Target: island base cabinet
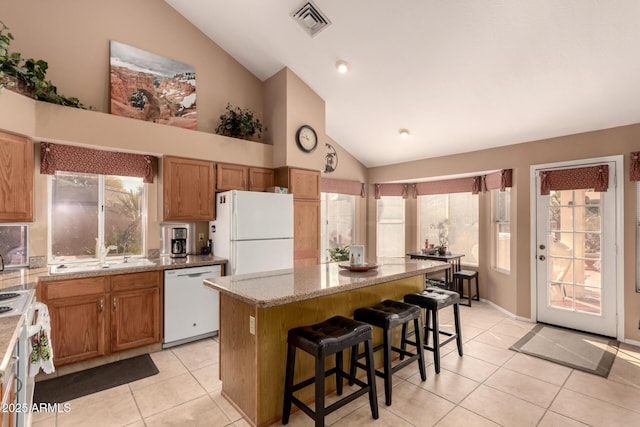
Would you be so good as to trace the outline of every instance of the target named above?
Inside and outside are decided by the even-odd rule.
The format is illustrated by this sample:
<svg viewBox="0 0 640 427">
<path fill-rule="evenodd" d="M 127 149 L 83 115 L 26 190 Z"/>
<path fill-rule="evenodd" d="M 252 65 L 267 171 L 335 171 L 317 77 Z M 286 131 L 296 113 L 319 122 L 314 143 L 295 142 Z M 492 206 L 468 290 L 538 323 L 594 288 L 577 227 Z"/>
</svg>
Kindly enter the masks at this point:
<svg viewBox="0 0 640 427">
<path fill-rule="evenodd" d="M 56 366 L 67 364 L 91 358 L 102 356 L 106 354 L 105 337 L 105 295 L 89 295 L 61 299 L 48 302 L 51 324 L 51 341 L 53 346 L 54 362 Z"/>
<path fill-rule="evenodd" d="M 385 299 L 402 300 L 405 294 L 421 291 L 424 287 L 424 275 L 411 277 L 345 292 L 268 308 L 256 307 L 221 292 L 220 367 L 223 394 L 253 425 L 266 426 L 278 421 L 282 414 L 288 330 L 295 327 L 317 323 L 338 315 L 352 318 L 356 308 L 374 305 Z M 296 355 L 295 384 L 314 375 L 314 358 L 298 350 Z M 310 386 L 297 392 L 296 396 L 306 402 L 313 402 L 315 388 Z M 325 389 L 329 394 L 335 390 L 335 377 L 326 378 Z M 382 333 L 374 327 L 374 346 L 382 342 Z M 375 365 L 381 367 L 383 363 L 381 352 L 375 352 Z M 394 331 L 393 341 L 399 346 L 400 331 Z M 328 358 L 328 365 L 333 366 L 334 356 Z M 349 350 L 344 355 L 344 360 L 349 361 Z M 253 329 L 250 317 L 255 319 Z"/>
</svg>

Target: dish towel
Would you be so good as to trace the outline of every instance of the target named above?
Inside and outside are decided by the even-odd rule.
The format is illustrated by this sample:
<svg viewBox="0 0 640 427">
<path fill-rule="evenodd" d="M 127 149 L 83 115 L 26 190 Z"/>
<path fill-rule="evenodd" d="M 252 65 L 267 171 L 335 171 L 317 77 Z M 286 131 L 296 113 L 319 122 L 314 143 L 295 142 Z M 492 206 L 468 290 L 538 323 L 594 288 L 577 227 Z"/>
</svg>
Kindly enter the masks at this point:
<svg viewBox="0 0 640 427">
<path fill-rule="evenodd" d="M 41 369 L 48 374 L 55 372 L 55 368 L 53 362 L 53 351 L 50 342 L 50 333 L 51 329 L 48 308 L 45 304 L 37 302 L 34 305 L 34 311 L 38 311 L 38 320 L 35 325 L 29 327 L 29 341 L 32 347 L 30 358 L 29 375 L 32 377 L 36 376 Z"/>
</svg>

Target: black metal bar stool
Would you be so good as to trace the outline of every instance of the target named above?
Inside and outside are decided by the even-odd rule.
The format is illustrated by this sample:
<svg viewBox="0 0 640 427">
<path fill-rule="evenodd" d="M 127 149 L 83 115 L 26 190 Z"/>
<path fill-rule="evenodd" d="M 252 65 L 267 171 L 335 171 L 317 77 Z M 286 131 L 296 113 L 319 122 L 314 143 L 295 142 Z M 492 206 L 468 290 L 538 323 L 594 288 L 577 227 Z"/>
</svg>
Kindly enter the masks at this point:
<svg viewBox="0 0 640 427">
<path fill-rule="evenodd" d="M 457 343 L 457 347 L 459 356 L 463 356 L 459 309 L 460 296 L 457 292 L 445 290 L 435 287 L 430 287 L 419 293 L 405 295 L 404 300 L 407 303 L 416 305 L 425 309 L 425 317 L 424 348 L 433 352 L 435 369 L 436 373 L 440 373 L 440 347 L 455 339 Z M 451 305 L 453 306 L 455 329 L 455 333 L 439 330 L 439 324 L 438 311 Z M 433 332 L 433 346 L 429 346 L 429 331 Z M 448 336 L 445 340 L 440 341 L 440 335 Z M 416 334 L 416 343 L 419 342 L 419 334 Z M 414 344 L 406 339 L 403 342 Z M 430 317 L 432 325 L 430 325 Z"/>
<path fill-rule="evenodd" d="M 288 331 L 288 346 L 282 424 L 288 424 L 292 402 L 314 420 L 316 426 L 324 426 L 324 420 L 325 416 L 368 392 L 372 415 L 375 420 L 379 418 L 375 381 L 373 355 L 373 333 L 370 325 L 340 316 L 335 316 L 317 324 L 294 328 Z M 360 343 L 364 343 L 366 363 L 367 383 L 361 381 L 343 370 L 343 350 L 351 348 L 352 353 L 357 352 L 357 348 Z M 294 377 L 295 357 L 297 347 L 315 357 L 315 376 L 294 384 Z M 336 374 L 336 390 L 338 395 L 342 395 L 343 387 L 343 378 L 347 378 L 350 384 L 356 383 L 361 388 L 325 408 L 325 383 L 324 378 L 332 374 Z M 315 383 L 315 411 L 294 396 L 293 392 Z M 336 366 L 325 372 L 325 358 L 335 353 Z"/>
<path fill-rule="evenodd" d="M 413 305 L 391 300 L 385 300 L 380 303 L 371 307 L 359 308 L 354 311 L 354 319 L 368 323 L 383 330 L 383 343 L 373 348 L 374 352 L 383 348 L 384 356 L 384 365 L 382 371 L 376 369 L 375 374 L 383 378 L 385 387 L 385 399 L 386 405 L 391 405 L 392 399 L 392 374 L 416 360 L 418 361 L 422 381 L 426 381 L 426 373 L 422 345 L 420 341 L 420 334 L 416 333 L 416 343 L 410 343 L 416 347 L 416 353 L 407 352 L 405 348 L 405 342 L 401 341 L 401 349 L 392 345 L 392 329 L 397 326 L 403 325 L 403 340 L 406 334 L 406 324 L 413 320 L 415 332 L 421 330 L 421 309 Z M 351 364 L 351 376 L 355 377 L 356 367 L 365 367 L 357 361 L 364 355 L 352 351 Z M 392 351 L 399 353 L 401 357 L 408 356 L 408 360 L 404 360 L 392 367 L 391 361 Z"/>
<path fill-rule="evenodd" d="M 471 300 L 473 299 L 479 302 L 479 293 L 478 272 L 470 270 L 461 270 L 453 273 L 453 278 L 457 292 L 459 293 L 461 299 L 468 298 L 468 303 L 459 302 L 462 304 L 471 307 Z M 471 280 L 475 278 L 476 292 L 472 298 L 472 289 Z M 468 284 L 468 293 L 465 297 L 464 292 L 464 284 L 465 280 Z"/>
</svg>

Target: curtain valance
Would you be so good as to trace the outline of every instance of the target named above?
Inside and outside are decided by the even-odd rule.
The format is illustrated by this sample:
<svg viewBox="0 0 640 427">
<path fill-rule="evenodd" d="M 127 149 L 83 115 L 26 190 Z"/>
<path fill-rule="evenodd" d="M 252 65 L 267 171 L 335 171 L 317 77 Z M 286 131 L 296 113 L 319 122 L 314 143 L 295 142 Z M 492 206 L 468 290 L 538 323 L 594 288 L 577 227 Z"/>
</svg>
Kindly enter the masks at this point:
<svg viewBox="0 0 640 427">
<path fill-rule="evenodd" d="M 152 183 L 158 160 L 155 156 L 116 152 L 45 142 L 41 142 L 41 166 L 40 170 L 42 174 L 53 174 L 57 171 L 74 172 L 135 177 L 141 177 L 145 183 Z"/>
<path fill-rule="evenodd" d="M 383 196 L 401 196 L 406 199 L 414 194 L 415 188 L 415 184 L 401 183 L 386 183 L 381 184 L 374 184 L 375 192 L 375 199 L 379 199 Z"/>
<path fill-rule="evenodd" d="M 484 180 L 485 186 L 484 191 L 499 189 L 504 192 L 507 187 L 512 187 L 512 177 L 513 173 L 512 169 L 503 169 L 503 170 L 491 173 L 484 176 Z"/>
<path fill-rule="evenodd" d="M 476 181 L 476 177 L 469 177 L 465 178 L 460 178 L 444 180 L 415 183 L 416 194 L 417 196 L 425 195 L 446 194 L 455 193 L 474 192 L 474 182 Z"/>
<path fill-rule="evenodd" d="M 344 180 L 328 178 L 321 178 L 321 192 L 354 195 L 365 197 L 365 184 L 361 182 L 349 180 Z"/>
<path fill-rule="evenodd" d="M 540 172 L 541 186 L 541 195 L 549 195 L 550 191 L 582 189 L 593 189 L 597 192 L 606 192 L 608 187 L 608 181 L 609 175 L 608 166 L 607 164 L 587 167 L 542 171 Z"/>
<path fill-rule="evenodd" d="M 629 154 L 631 159 L 630 168 L 630 177 L 631 181 L 640 181 L 640 152 L 633 152 Z"/>
</svg>

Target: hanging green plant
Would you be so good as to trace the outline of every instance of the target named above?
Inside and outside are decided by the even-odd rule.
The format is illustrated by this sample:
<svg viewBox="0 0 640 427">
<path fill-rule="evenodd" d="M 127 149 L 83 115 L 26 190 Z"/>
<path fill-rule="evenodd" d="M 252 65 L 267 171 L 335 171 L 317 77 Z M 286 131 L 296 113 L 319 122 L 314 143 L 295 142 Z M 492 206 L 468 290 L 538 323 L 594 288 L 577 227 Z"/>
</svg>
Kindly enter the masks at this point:
<svg viewBox="0 0 640 427">
<path fill-rule="evenodd" d="M 247 108 L 243 109 L 239 107 L 234 107 L 228 102 L 225 113 L 220 116 L 220 123 L 215 130 L 215 133 L 236 138 L 249 139 L 256 134 L 259 139 L 261 137 L 263 128 L 262 124 L 253 111 Z"/>
<path fill-rule="evenodd" d="M 9 51 L 11 41 L 15 39 L 9 31 L 9 28 L 0 20 L 0 90 L 5 88 L 41 101 L 67 106 L 79 108 L 86 108 L 76 97 L 66 97 L 57 93 L 57 87 L 50 81 L 46 80 L 46 72 L 48 68 L 48 63 L 43 60 L 38 60 L 31 58 L 23 60 L 21 53 Z"/>
</svg>

